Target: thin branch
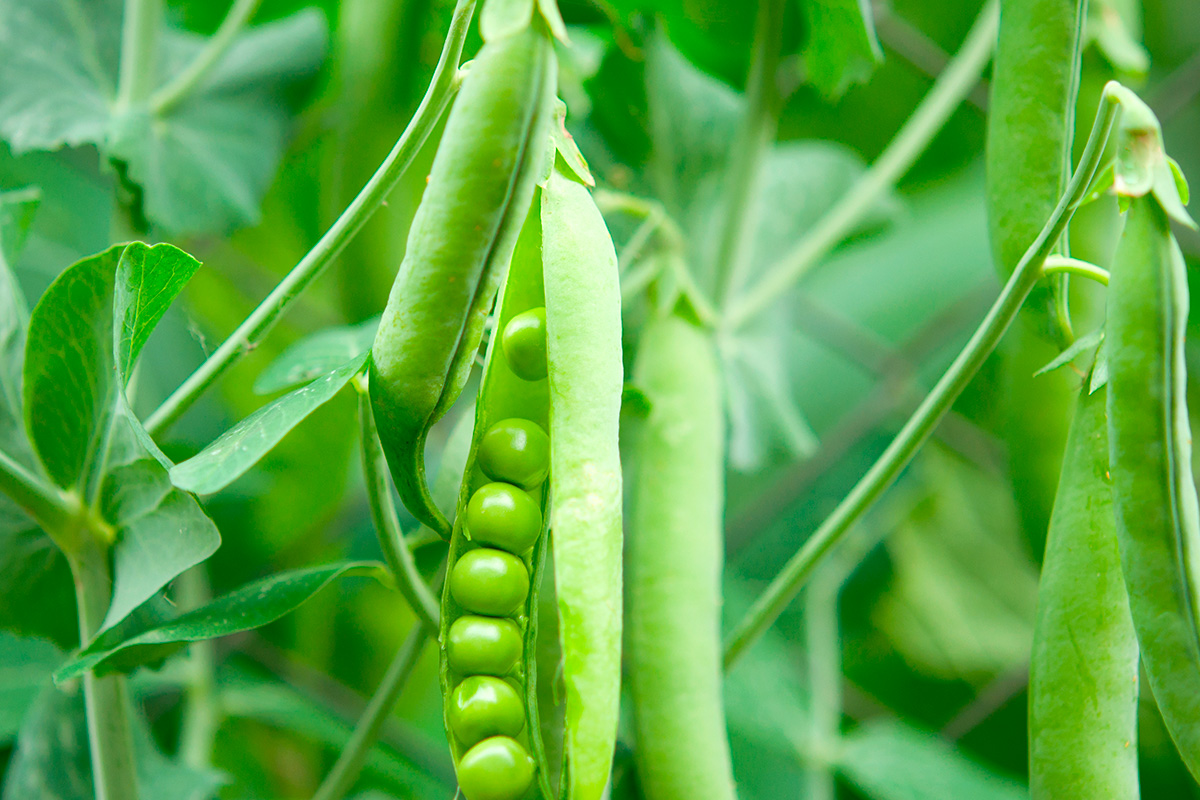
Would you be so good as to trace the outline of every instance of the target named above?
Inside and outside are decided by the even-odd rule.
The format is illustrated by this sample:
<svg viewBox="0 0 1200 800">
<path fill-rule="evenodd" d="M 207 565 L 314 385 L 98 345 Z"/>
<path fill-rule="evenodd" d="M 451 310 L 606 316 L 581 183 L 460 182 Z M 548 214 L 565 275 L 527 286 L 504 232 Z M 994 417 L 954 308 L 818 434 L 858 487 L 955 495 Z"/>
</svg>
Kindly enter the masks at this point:
<svg viewBox="0 0 1200 800">
<path fill-rule="evenodd" d="M 995 45 L 999 17 L 997 0 L 988 0 L 964 41 L 962 48 L 939 77 L 930 91 L 876 161 L 835 204 L 808 234 L 752 287 L 730 305 L 723 324 L 730 328 L 739 328 L 769 307 L 843 240 L 916 160 L 946 123 L 976 82 L 990 58 Z"/>
<path fill-rule="evenodd" d="M 168 113 L 200 84 L 225 55 L 242 29 L 252 17 L 259 5 L 260 0 L 235 0 L 218 29 L 206 42 L 203 48 L 191 62 L 165 85 L 155 92 L 150 99 L 151 108 L 154 114 L 161 115 Z"/>
<path fill-rule="evenodd" d="M 148 99 L 152 90 L 157 73 L 158 57 L 158 40 L 162 17 L 163 0 L 125 0 L 116 104 L 118 112 L 124 112 Z"/>
</svg>

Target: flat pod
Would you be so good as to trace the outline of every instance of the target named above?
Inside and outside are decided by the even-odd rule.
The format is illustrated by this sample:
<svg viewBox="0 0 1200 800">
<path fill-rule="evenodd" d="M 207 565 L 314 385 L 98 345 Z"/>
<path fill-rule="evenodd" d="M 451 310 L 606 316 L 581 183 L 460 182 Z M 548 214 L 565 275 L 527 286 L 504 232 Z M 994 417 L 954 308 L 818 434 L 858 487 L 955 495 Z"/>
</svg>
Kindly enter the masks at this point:
<svg viewBox="0 0 1200 800">
<path fill-rule="evenodd" d="M 651 322 L 642 334 L 633 382 L 647 396 L 652 408 L 636 437 L 637 470 L 627 551 L 627 638 L 629 674 L 637 742 L 638 771 L 647 800 L 731 800 L 736 797 L 723 708 L 720 621 L 723 548 L 724 433 L 719 377 L 710 337 L 676 315 Z"/>
<path fill-rule="evenodd" d="M 1030 670 L 1029 701 L 1029 760 L 1030 792 L 1033 800 L 1079 797 L 1133 800 L 1139 797 L 1137 754 L 1137 720 L 1139 651 L 1120 565 L 1109 471 L 1105 388 L 1089 394 L 1086 380 L 1074 412 L 1050 525 L 1039 588 Z"/>
<path fill-rule="evenodd" d="M 1160 204 L 1150 195 L 1133 199 L 1115 259 L 1109 288 L 1106 339 L 1109 366 L 1108 431 L 1118 538 L 1130 606 L 1149 681 L 1165 724 L 1192 776 L 1200 778 L 1200 622 L 1197 612 L 1197 589 L 1200 584 L 1200 519 L 1192 474 L 1183 344 L 1188 308 L 1188 295 L 1184 262 Z"/>
<path fill-rule="evenodd" d="M 543 156 L 540 131 L 548 126 L 551 109 L 545 88 L 552 79 L 553 51 L 545 32 L 530 27 L 510 36 L 487 42 L 470 70 L 452 110 L 431 171 L 428 184 L 410 230 L 405 257 L 394 284 L 372 349 L 369 386 L 379 431 L 402 501 L 419 520 L 448 536 L 449 524 L 431 500 L 424 476 L 424 447 L 427 431 L 460 392 L 481 335 L 482 322 L 513 247 L 512 235 L 524 218 L 532 193 L 531 176 Z"/>
<path fill-rule="evenodd" d="M 565 171 L 559 161 L 542 192 L 541 219 L 550 410 L 552 518 L 555 575 L 566 704 L 565 739 L 568 762 L 568 796 L 573 800 L 600 800 L 612 769 L 620 700 L 622 613 L 622 479 L 618 438 L 623 379 L 619 274 L 616 255 L 606 225 L 588 190 Z"/>
</svg>

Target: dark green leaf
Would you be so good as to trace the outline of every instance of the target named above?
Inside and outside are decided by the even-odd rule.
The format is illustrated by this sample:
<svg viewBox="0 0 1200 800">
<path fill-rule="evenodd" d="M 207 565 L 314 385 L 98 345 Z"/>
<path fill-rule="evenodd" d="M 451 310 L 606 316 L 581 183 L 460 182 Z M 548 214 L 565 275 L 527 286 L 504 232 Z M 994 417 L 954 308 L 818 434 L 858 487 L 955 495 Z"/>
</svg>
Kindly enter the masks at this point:
<svg viewBox="0 0 1200 800">
<path fill-rule="evenodd" d="M 279 573 L 243 587 L 169 621 L 141 630 L 126 625 L 103 633 L 54 674 L 55 681 L 61 683 L 92 669 L 98 674 L 116 671 L 128 671 L 140 665 L 160 660 L 191 642 L 215 638 L 256 628 L 274 621 L 295 609 L 335 579 L 345 576 L 368 576 L 387 583 L 387 570 L 378 562 L 340 562 L 324 566 Z"/>
<path fill-rule="evenodd" d="M 119 326 L 116 342 L 116 360 L 123 382 L 128 381 L 143 347 L 156 326 L 185 285 L 200 266 L 200 262 L 181 250 L 169 244 L 161 244 L 151 247 L 138 241 L 129 245 L 122 253 L 117 270 L 113 315 Z"/>
<path fill-rule="evenodd" d="M 876 36 L 870 3 L 859 0 L 803 0 L 802 4 L 808 27 L 804 59 L 810 81 L 826 98 L 839 99 L 852 84 L 866 82 L 882 60 L 882 52 Z"/>
<path fill-rule="evenodd" d="M 21 384 L 28 311 L 22 291 L 9 266 L 20 250 L 41 195 L 33 188 L 0 193 L 0 448 L 28 466 L 33 464 L 22 420 Z M 0 517 L 15 512 L 15 507 L 5 499 L 0 499 Z"/>
<path fill-rule="evenodd" d="M 63 653 L 54 645 L 39 639 L 27 639 L 0 632 L 0 747 L 8 744 L 17 734 L 26 713 L 41 691 L 49 683 L 51 674 L 63 660 Z"/>
<path fill-rule="evenodd" d="M 860 790 L 875 800 L 1023 800 L 1028 797 L 1028 789 L 1016 780 L 988 769 L 965 756 L 948 743 L 931 734 L 925 733 L 897 721 L 876 721 L 860 727 L 844 739 L 838 760 L 841 771 Z"/>
<path fill-rule="evenodd" d="M 49 639 L 65 649 L 73 648 L 78 642 L 74 588 L 66 558 L 49 537 L 26 520 L 14 520 L 10 525 L 0 516 L 0 597 L 0 629 L 22 635 Z"/>
<path fill-rule="evenodd" d="M 81 488 L 102 461 L 115 401 L 115 364 L 113 354 L 113 296 L 116 268 L 125 245 L 115 245 L 104 252 L 79 261 L 64 271 L 45 293 L 31 315 L 24 364 L 24 416 L 29 437 L 51 478 L 62 488 Z"/>
<path fill-rule="evenodd" d="M 61 690 L 47 682 L 22 725 L 14 755 L 9 765 L 2 800 L 60 800 L 93 797 L 93 789 L 86 717 L 82 687 L 78 683 Z M 146 723 L 139 715 L 134 715 L 132 728 L 141 800 L 205 800 L 214 796 L 225 777 L 212 770 L 195 770 L 166 757 L 159 752 Z"/>
<path fill-rule="evenodd" d="M 363 352 L 338 369 L 270 403 L 243 420 L 194 457 L 175 466 L 171 471 L 171 480 L 180 488 L 200 494 L 216 492 L 241 476 L 283 439 L 285 435 L 314 411 L 332 398 L 363 366 L 367 355 Z"/>
<path fill-rule="evenodd" d="M 375 317 L 358 324 L 328 328 L 306 336 L 290 346 L 263 371 L 255 381 L 254 390 L 257 394 L 267 394 L 301 385 L 333 371 L 342 366 L 349 360 L 369 350 L 378 326 L 379 318 Z"/>
</svg>

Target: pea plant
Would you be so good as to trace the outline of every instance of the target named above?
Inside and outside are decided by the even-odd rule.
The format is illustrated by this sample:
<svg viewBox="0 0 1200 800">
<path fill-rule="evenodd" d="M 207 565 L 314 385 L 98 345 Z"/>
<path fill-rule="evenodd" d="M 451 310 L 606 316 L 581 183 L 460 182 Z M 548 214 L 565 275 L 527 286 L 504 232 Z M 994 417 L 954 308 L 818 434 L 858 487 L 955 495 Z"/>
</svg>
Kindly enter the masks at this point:
<svg viewBox="0 0 1200 800">
<path fill-rule="evenodd" d="M 550 800 L 1139 798 L 1200 796 L 1200 519 L 1189 432 L 1189 262 L 1200 256 L 1184 170 L 1200 168 L 1200 39 L 1183 4 L 1166 0 L 993 0 L 964 4 L 838 0 L 678 3 L 641 0 L 328 0 L 318 7 L 254 0 L 0 0 L 0 770 L 3 800 L 209 798 Z"/>
</svg>

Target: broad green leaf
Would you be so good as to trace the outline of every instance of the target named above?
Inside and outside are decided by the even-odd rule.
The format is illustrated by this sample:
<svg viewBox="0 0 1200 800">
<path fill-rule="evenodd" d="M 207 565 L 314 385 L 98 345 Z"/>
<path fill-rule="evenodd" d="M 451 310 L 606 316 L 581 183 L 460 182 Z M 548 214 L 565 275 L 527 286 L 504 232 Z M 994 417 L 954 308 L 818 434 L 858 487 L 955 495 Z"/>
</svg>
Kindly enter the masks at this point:
<svg viewBox="0 0 1200 800">
<path fill-rule="evenodd" d="M 885 720 L 867 723 L 846 736 L 839 752 L 838 763 L 842 774 L 861 791 L 874 800 L 1027 800 L 1028 789 L 1013 778 L 982 766 L 933 734 L 925 733 L 898 721 Z"/>
<path fill-rule="evenodd" d="M 7 633 L 0 632 L 0 746 L 4 746 L 11 742 L 19 730 L 26 713 L 44 687 L 49 684 L 51 673 L 63 660 L 63 653 L 51 643 L 38 639 L 19 638 Z"/>
<path fill-rule="evenodd" d="M 184 647 L 186 643 L 216 638 L 253 629 L 277 620 L 300 605 L 337 578 L 347 576 L 366 576 L 387 583 L 387 570 L 378 562 L 341 562 L 323 566 L 279 573 L 243 587 L 173 619 L 139 631 L 128 625 L 104 632 L 54 674 L 55 681 L 61 683 L 92 669 L 99 675 L 117 671 L 128 671 L 138 666 L 160 660 Z"/>
<path fill-rule="evenodd" d="M 828 99 L 839 99 L 852 84 L 866 82 L 882 60 L 883 55 L 875 31 L 871 4 L 866 0 L 801 0 L 808 28 L 804 59 L 808 80 Z"/>
<path fill-rule="evenodd" d="M 22 420 L 21 384 L 28 310 L 22 290 L 10 268 L 11 263 L 21 249 L 40 198 L 38 190 L 29 188 L 0 193 L 0 448 L 26 465 L 32 466 L 32 459 Z M 25 517 L 6 498 L 0 497 L 0 518 L 10 516 Z M 6 524 L 0 520 L 0 530 Z"/>
<path fill-rule="evenodd" d="M 291 345 L 262 372 L 254 383 L 254 391 L 258 394 L 268 394 L 298 386 L 334 371 L 350 360 L 369 350 L 378 326 L 379 318 L 375 317 L 355 325 L 332 327 L 318 331 L 303 338 Z"/>
<path fill-rule="evenodd" d="M 47 682 L 24 721 L 13 757 L 9 763 L 2 800 L 58 800 L 93 797 L 93 784 L 82 686 L 77 683 L 61 690 Z M 211 769 L 198 770 L 182 765 L 159 752 L 147 725 L 140 715 L 135 714 L 132 727 L 139 793 L 142 800 L 205 800 L 214 796 L 225 778 Z"/>
<path fill-rule="evenodd" d="M 24 416 L 28 435 L 52 480 L 65 489 L 82 489 L 104 457 L 115 400 L 114 328 L 112 314 L 116 268 L 125 245 L 115 245 L 101 253 L 79 261 L 65 270 L 44 294 L 31 315 L 23 371 Z"/>
<path fill-rule="evenodd" d="M 211 73 L 185 99 L 159 112 L 145 106 L 122 110 L 115 102 L 123 9 L 120 0 L 98 0 L 80 5 L 72 0 L 32 0 L 0 6 L 0 49 L 9 55 L 0 64 L 0 134 L 19 153 L 29 150 L 54 150 L 66 145 L 95 144 L 122 174 L 142 187 L 147 217 L 177 233 L 219 230 L 257 220 L 259 204 L 280 157 L 290 118 L 283 94 L 298 81 L 312 75 L 323 57 L 327 33 L 323 15 L 314 8 L 243 32 Z M 202 48 L 204 38 L 166 28 L 160 34 L 159 87 L 187 66 Z"/>
<path fill-rule="evenodd" d="M 171 471 L 171 480 L 180 488 L 200 494 L 216 493 L 246 472 L 312 412 L 331 399 L 364 365 L 367 353 L 362 353 L 338 369 L 266 405 L 228 431 L 194 457 L 175 466 Z"/>
<path fill-rule="evenodd" d="M 258 26 L 241 35 L 212 76 L 191 96 L 162 116 L 141 112 L 113 121 L 106 154 L 126 166 L 130 178 L 145 189 L 145 212 L 150 219 L 177 233 L 216 231 L 253 223 L 259 219 L 259 205 L 283 153 L 290 117 L 280 95 L 298 80 L 312 74 L 323 57 L 327 33 L 323 15 L 310 8 L 285 19 Z M 176 64 L 190 60 L 202 45 L 199 37 L 178 33 L 164 40 Z"/>
<path fill-rule="evenodd" d="M 205 514 L 194 497 L 172 486 L 167 471 L 154 459 L 145 457 L 131 441 L 133 433 L 126 433 L 127 449 L 134 458 L 113 467 L 106 477 L 102 498 L 104 515 L 118 530 L 113 552 L 114 582 L 112 600 L 103 627 L 108 628 L 119 622 L 179 574 L 209 557 L 220 546 L 220 535 L 214 523 Z"/>
<path fill-rule="evenodd" d="M 117 271 L 113 316 L 118 322 L 115 345 L 117 366 L 123 381 L 127 383 L 143 347 L 159 321 L 200 265 L 196 259 L 170 244 L 161 244 L 151 247 L 138 241 L 129 245 L 122 253 Z"/>
<path fill-rule="evenodd" d="M 25 519 L 15 519 L 8 525 L 5 517 L 0 516 L 0 601 L 0 629 L 20 635 L 48 639 L 66 650 L 79 644 L 75 598 L 72 577 L 65 557 L 48 536 Z"/>
</svg>

